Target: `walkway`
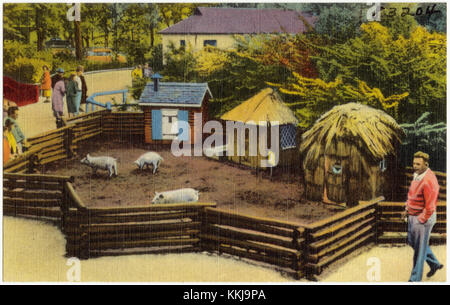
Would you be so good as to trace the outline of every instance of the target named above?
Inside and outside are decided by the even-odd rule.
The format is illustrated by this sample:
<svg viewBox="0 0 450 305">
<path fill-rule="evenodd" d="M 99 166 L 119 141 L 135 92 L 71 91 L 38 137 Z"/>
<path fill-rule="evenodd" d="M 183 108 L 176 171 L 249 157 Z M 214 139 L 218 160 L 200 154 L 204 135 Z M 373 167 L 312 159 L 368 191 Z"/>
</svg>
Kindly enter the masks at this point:
<svg viewBox="0 0 450 305">
<path fill-rule="evenodd" d="M 41 97 L 38 103 L 32 104 L 26 106 L 20 107 L 18 122 L 26 137 L 32 137 L 39 134 L 56 128 L 55 120 L 52 113 L 51 107 L 51 103 L 43 103 L 44 99 Z M 88 88 L 88 96 L 98 92 L 126 89 L 131 86 L 131 70 L 110 71 L 91 73 L 86 73 L 85 77 Z M 122 100 L 122 96 L 119 94 L 114 96 L 102 96 L 97 99 L 100 102 L 105 102 L 111 100 L 111 98 L 115 98 L 119 104 Z M 67 106 L 64 104 L 64 114 L 67 115 Z"/>
</svg>

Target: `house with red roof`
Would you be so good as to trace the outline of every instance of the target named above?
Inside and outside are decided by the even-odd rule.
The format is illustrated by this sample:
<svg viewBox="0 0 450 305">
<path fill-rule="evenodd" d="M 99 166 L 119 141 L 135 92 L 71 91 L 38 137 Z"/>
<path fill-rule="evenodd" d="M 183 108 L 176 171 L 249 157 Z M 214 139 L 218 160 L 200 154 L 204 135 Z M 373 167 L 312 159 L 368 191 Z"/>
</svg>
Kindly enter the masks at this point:
<svg viewBox="0 0 450 305">
<path fill-rule="evenodd" d="M 222 8 L 208 7 L 198 7 L 191 16 L 159 32 L 162 36 L 163 52 L 164 58 L 171 42 L 176 48 L 190 45 L 194 51 L 201 50 L 204 46 L 211 45 L 223 49 L 233 48 L 234 44 L 234 35 L 243 35 L 270 34 L 279 33 L 298 34 L 306 32 L 313 28 L 317 17 L 296 11 L 273 9 Z"/>
</svg>

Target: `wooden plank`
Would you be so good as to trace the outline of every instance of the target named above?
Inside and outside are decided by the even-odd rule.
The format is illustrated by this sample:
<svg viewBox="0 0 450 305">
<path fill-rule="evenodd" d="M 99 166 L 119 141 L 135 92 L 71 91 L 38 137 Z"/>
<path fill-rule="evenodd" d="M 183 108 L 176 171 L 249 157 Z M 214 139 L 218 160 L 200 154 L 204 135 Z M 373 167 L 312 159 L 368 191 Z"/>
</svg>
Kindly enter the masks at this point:
<svg viewBox="0 0 450 305">
<path fill-rule="evenodd" d="M 94 250 L 117 249 L 133 248 L 146 247 L 155 247 L 168 246 L 191 245 L 197 243 L 200 241 L 198 238 L 187 238 L 183 239 L 170 239 L 150 240 L 128 241 L 117 241 L 99 242 L 95 242 L 89 241 L 89 250 Z"/>
<path fill-rule="evenodd" d="M 218 217 L 215 215 L 210 215 L 206 218 L 202 217 L 204 223 L 223 225 L 234 227 L 247 229 L 266 233 L 274 235 L 278 235 L 291 238 L 294 238 L 294 230 L 290 231 L 276 227 L 268 226 L 270 225 L 261 224 L 254 222 L 238 221 L 240 220 Z"/>
<path fill-rule="evenodd" d="M 245 240 L 256 241 L 276 245 L 282 247 L 293 249 L 298 249 L 298 244 L 292 238 L 291 240 L 278 238 L 266 235 L 262 235 L 261 233 L 251 233 L 233 230 L 231 229 L 219 227 L 215 225 L 207 225 L 202 227 L 202 232 L 203 232 L 209 235 L 213 235 L 225 237 L 240 240 Z"/>
<path fill-rule="evenodd" d="M 3 192 L 3 196 L 6 197 L 14 198 L 35 199 L 61 199 L 62 197 L 62 193 L 57 191 L 53 192 L 44 192 L 30 191 L 24 190 L 18 191 L 6 190 L 4 191 Z"/>
<path fill-rule="evenodd" d="M 339 240 L 335 243 L 331 245 L 330 245 L 319 252 L 315 254 L 309 254 L 308 257 L 308 262 L 317 263 L 323 257 L 331 253 L 335 253 L 338 250 L 350 243 L 360 238 L 365 234 L 370 231 L 375 229 L 375 225 L 373 224 L 363 228 L 359 231 L 341 240 Z"/>
<path fill-rule="evenodd" d="M 31 207 L 16 207 L 3 204 L 3 210 L 4 214 L 11 215 L 25 215 L 34 216 L 45 217 L 60 218 L 62 214 L 60 210 L 58 209 L 41 208 Z"/>
<path fill-rule="evenodd" d="M 190 229 L 182 231 L 178 230 L 174 231 L 148 232 L 133 232 L 111 233 L 106 234 L 104 233 L 89 233 L 89 239 L 94 241 L 129 240 L 142 240 L 157 239 L 175 237 L 191 236 L 195 236 L 199 234 L 201 230 L 195 229 Z M 78 233 L 77 235 L 69 235 L 71 240 L 75 242 L 81 239 Z"/>
<path fill-rule="evenodd" d="M 355 247 L 361 246 L 375 236 L 375 233 L 371 233 L 340 250 L 331 256 L 325 258 L 318 263 L 317 264 L 309 263 L 308 263 L 304 266 L 308 269 L 313 270 L 316 274 L 320 274 L 322 268 L 330 264 L 340 258 L 346 254 L 351 250 L 357 248 Z"/>
<path fill-rule="evenodd" d="M 292 260 L 288 260 L 280 258 L 264 255 L 234 248 L 228 247 L 221 245 L 202 243 L 202 248 L 211 251 L 216 251 L 220 253 L 225 253 L 236 256 L 266 263 L 296 270 L 298 265 L 298 262 Z"/>
<path fill-rule="evenodd" d="M 165 254 L 178 253 L 176 254 L 187 253 L 199 252 L 202 250 L 198 247 L 188 245 L 190 246 L 178 247 L 176 248 L 174 247 L 162 249 L 136 249 L 128 250 L 130 249 L 112 250 L 99 250 L 101 251 L 91 250 L 89 253 L 90 257 L 112 256 L 131 255 L 143 255 L 148 254 L 152 255 L 159 254 Z"/>
<path fill-rule="evenodd" d="M 3 175 L 3 179 L 4 178 L 12 180 L 27 180 L 40 181 L 55 182 L 59 182 L 74 181 L 74 177 L 72 176 L 47 175 L 45 174 L 22 174 L 10 173 L 6 173 Z"/>
<path fill-rule="evenodd" d="M 4 180 L 3 183 L 3 187 L 9 188 L 10 189 L 21 188 L 28 189 L 55 190 L 62 191 L 63 187 L 61 183 L 50 183 L 42 181 L 30 181 Z"/>
<path fill-rule="evenodd" d="M 29 165 L 29 160 L 24 160 L 24 161 L 15 165 L 4 169 L 5 172 L 8 173 L 13 173 L 19 171 L 23 169 L 27 169 Z"/>
<path fill-rule="evenodd" d="M 216 206 L 216 203 L 204 203 L 199 202 L 195 203 L 182 203 L 160 204 L 153 204 L 142 206 L 137 206 L 116 208 L 98 207 L 93 208 L 89 208 L 90 215 L 100 215 L 115 214 L 124 213 L 122 214 L 131 213 L 147 212 L 158 211 L 169 211 L 191 209 L 195 209 L 193 210 L 201 209 L 205 207 L 211 207 Z"/>
<path fill-rule="evenodd" d="M 67 157 L 65 150 L 63 154 L 56 155 L 51 157 L 47 157 L 40 160 L 40 164 L 43 165 L 59 160 L 68 158 Z"/>
<path fill-rule="evenodd" d="M 85 205 L 81 199 L 75 191 L 72 184 L 68 181 L 67 180 L 64 184 L 65 192 L 67 194 L 68 198 L 70 201 L 69 208 L 72 207 L 77 208 L 75 209 L 80 210 L 84 211 L 87 209 Z"/>
<path fill-rule="evenodd" d="M 343 219 L 346 218 L 351 215 L 359 212 L 365 209 L 368 209 L 375 206 L 385 198 L 383 197 L 379 197 L 374 199 L 367 202 L 362 202 L 357 206 L 346 210 L 346 211 L 320 221 L 318 221 L 310 225 L 306 225 L 305 227 L 309 230 L 314 231 L 319 229 L 322 227 L 326 226 Z"/>
<path fill-rule="evenodd" d="M 11 206 L 33 207 L 60 207 L 61 203 L 61 199 L 34 199 L 36 198 L 31 199 L 11 198 L 3 198 L 3 204 L 5 204 Z"/>
<path fill-rule="evenodd" d="M 170 230 L 175 230 L 200 229 L 200 222 L 177 222 L 175 223 L 164 223 L 144 224 L 140 223 L 132 224 L 129 223 L 125 224 L 99 224 L 89 225 L 88 229 L 88 233 L 101 233 L 99 232 L 108 233 L 115 232 L 119 233 L 132 232 L 146 232 L 144 231 L 154 232 Z M 70 232 L 74 228 L 68 228 Z"/>
<path fill-rule="evenodd" d="M 196 217 L 199 213 L 193 212 L 189 213 L 182 212 L 178 213 L 152 214 L 126 215 L 97 216 L 93 216 L 89 217 L 89 223 L 94 224 L 116 223 L 141 222 L 163 220 L 169 220 L 173 219 L 177 220 Z M 68 217 L 67 222 L 71 222 L 73 218 Z M 74 218 L 78 221 L 79 221 L 79 218 Z"/>
<path fill-rule="evenodd" d="M 356 224 L 346 229 L 339 232 L 338 234 L 334 235 L 327 239 L 314 242 L 313 242 L 308 246 L 310 251 L 315 252 L 328 245 L 342 238 L 350 233 L 354 232 L 375 221 L 375 217 L 372 217 L 367 219 L 360 223 L 356 223 Z"/>
<path fill-rule="evenodd" d="M 390 243 L 396 243 L 407 244 L 407 233 L 401 232 L 403 233 L 388 234 L 384 234 L 378 237 L 377 240 L 379 244 Z M 432 233 L 430 237 L 430 244 L 434 245 L 445 244 L 447 239 L 447 238 L 446 234 Z"/>
<path fill-rule="evenodd" d="M 320 238 L 321 237 L 328 235 L 344 228 L 349 225 L 356 223 L 356 222 L 364 220 L 364 218 L 368 217 L 372 215 L 375 215 L 375 209 L 371 209 L 369 210 L 364 212 L 360 214 L 358 214 L 339 223 L 337 223 L 329 227 L 327 227 L 315 232 L 316 233 L 311 233 L 311 237 L 315 240 Z"/>
<path fill-rule="evenodd" d="M 276 226 L 289 229 L 296 229 L 301 226 L 297 223 L 275 220 L 276 219 L 265 218 L 247 215 L 242 214 L 238 213 L 230 212 L 226 210 L 214 208 L 205 208 L 205 212 L 207 216 L 211 215 L 224 218 L 233 219 L 240 221 L 254 222 L 258 223 L 272 226 Z"/>
<path fill-rule="evenodd" d="M 54 138 L 55 136 L 59 136 L 63 135 L 66 131 L 68 129 L 72 128 L 72 126 L 67 126 L 54 130 L 42 133 L 38 135 L 33 137 L 27 138 L 27 142 L 34 145 L 36 143 L 48 140 Z"/>
<path fill-rule="evenodd" d="M 74 143 L 74 144 L 80 141 L 85 140 L 98 135 L 102 133 L 102 131 L 97 131 L 92 133 L 76 138 L 73 139 L 72 143 Z"/>
<path fill-rule="evenodd" d="M 286 257 L 287 259 L 294 258 L 300 258 L 301 253 L 294 249 L 280 248 L 264 244 L 260 244 L 255 242 L 238 240 L 231 238 L 227 238 L 222 236 L 203 234 L 205 233 L 200 233 L 199 236 L 201 240 L 211 244 L 211 243 L 215 243 L 227 245 L 240 247 L 241 248 L 254 250 L 260 252 L 267 253 L 267 255 L 274 255 L 278 257 Z"/>
</svg>

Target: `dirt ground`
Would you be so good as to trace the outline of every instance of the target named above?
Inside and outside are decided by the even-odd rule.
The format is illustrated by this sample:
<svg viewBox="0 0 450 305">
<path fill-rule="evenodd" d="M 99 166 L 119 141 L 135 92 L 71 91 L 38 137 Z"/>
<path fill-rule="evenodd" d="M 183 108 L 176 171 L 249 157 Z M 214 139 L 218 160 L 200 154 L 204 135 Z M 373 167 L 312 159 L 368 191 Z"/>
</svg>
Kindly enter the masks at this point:
<svg viewBox="0 0 450 305">
<path fill-rule="evenodd" d="M 217 202 L 217 207 L 254 216 L 269 217 L 301 224 L 309 223 L 329 216 L 338 211 L 335 207 L 319 203 L 307 201 L 303 197 L 304 188 L 300 175 L 294 173 L 282 172 L 275 173 L 271 180 L 267 173 L 256 172 L 247 168 L 242 168 L 232 163 L 225 163 L 203 157 L 176 157 L 171 154 L 169 146 L 162 150 L 156 151 L 164 158 L 155 176 L 150 169 L 139 170 L 133 162 L 142 154 L 150 150 L 142 145 L 132 145 L 120 143 L 110 143 L 94 141 L 85 144 L 78 156 L 70 160 L 63 160 L 49 165 L 43 170 L 47 174 L 75 176 L 74 188 L 87 207 L 108 206 L 112 207 L 150 204 L 155 192 L 171 190 L 182 188 L 193 188 L 200 191 L 199 202 Z M 88 153 L 92 156 L 110 156 L 118 159 L 118 177 L 108 178 L 108 171 L 98 170 L 95 176 L 89 167 L 81 164 L 80 160 Z"/>
</svg>

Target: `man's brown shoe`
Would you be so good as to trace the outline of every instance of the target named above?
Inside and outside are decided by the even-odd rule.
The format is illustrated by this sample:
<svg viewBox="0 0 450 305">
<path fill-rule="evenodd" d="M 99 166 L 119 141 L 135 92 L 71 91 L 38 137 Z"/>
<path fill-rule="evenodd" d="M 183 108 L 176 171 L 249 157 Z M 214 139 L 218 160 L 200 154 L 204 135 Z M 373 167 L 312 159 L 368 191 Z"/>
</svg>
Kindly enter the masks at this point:
<svg viewBox="0 0 450 305">
<path fill-rule="evenodd" d="M 442 269 L 443 267 L 443 266 L 441 263 L 440 265 L 434 268 L 430 268 L 432 269 L 427 273 L 427 276 L 428 278 L 433 276 L 436 272 L 438 270 Z"/>
</svg>

